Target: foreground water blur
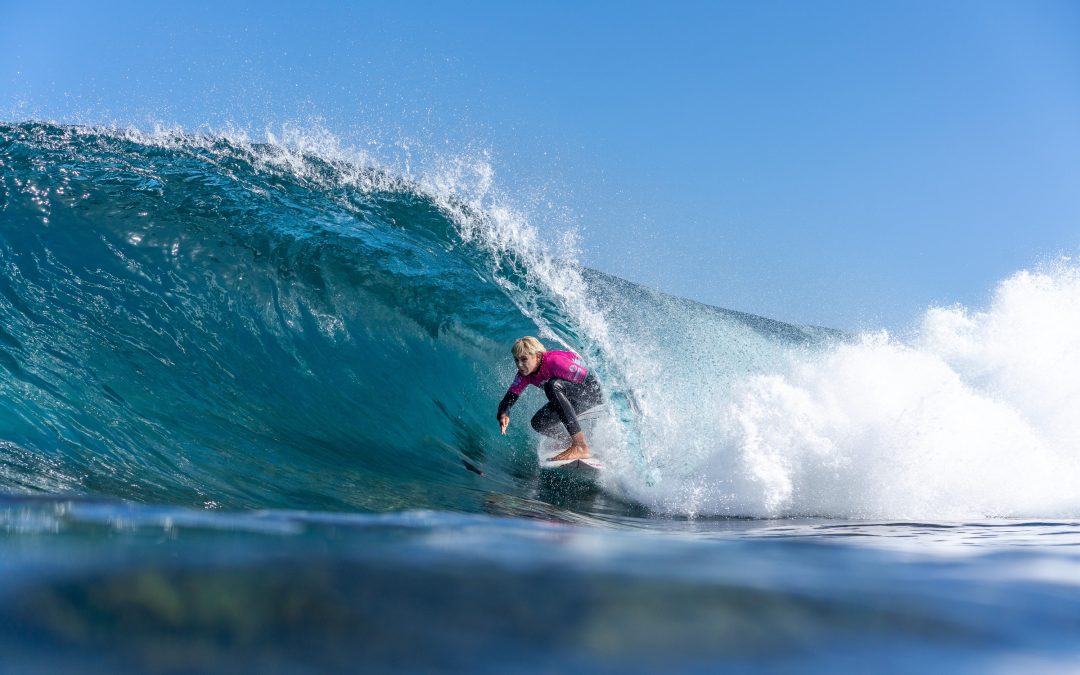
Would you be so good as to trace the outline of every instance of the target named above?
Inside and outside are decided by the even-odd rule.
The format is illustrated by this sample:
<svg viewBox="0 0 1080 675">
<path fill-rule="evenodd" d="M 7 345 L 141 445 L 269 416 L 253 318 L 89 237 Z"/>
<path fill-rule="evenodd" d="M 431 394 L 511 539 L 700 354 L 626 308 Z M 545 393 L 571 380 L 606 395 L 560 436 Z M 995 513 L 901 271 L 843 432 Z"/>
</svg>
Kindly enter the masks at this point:
<svg viewBox="0 0 1080 675">
<path fill-rule="evenodd" d="M 0 504 L 0 646 L 4 672 L 373 672 L 389 670 L 495 672 L 716 672 L 872 670 L 876 672 L 1070 670 L 1080 667 L 1080 528 L 1073 522 L 881 523 L 833 521 L 660 521 L 613 515 L 603 526 L 567 523 L 573 514 L 539 502 L 512 499 L 490 504 L 493 515 L 422 512 L 364 515 L 277 511 L 234 513 L 154 507 L 109 501 L 8 496 Z"/>
</svg>

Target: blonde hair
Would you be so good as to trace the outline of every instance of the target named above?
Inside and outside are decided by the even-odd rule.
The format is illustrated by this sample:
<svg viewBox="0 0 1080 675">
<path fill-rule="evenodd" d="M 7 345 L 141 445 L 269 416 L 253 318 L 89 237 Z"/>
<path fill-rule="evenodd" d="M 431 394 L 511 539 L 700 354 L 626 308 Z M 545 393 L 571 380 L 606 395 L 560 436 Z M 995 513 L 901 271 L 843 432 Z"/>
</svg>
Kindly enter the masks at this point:
<svg viewBox="0 0 1080 675">
<path fill-rule="evenodd" d="M 512 353 L 515 359 L 525 354 L 541 354 L 547 351 L 541 342 L 536 338 L 531 336 L 525 336 L 515 341 L 512 348 Z"/>
</svg>

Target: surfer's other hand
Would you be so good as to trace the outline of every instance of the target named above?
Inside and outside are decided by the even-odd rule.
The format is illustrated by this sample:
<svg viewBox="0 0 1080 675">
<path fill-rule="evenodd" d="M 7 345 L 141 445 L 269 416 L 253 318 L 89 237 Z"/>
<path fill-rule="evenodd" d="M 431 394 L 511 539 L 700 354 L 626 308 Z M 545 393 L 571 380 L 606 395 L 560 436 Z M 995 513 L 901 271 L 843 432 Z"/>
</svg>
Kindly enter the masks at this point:
<svg viewBox="0 0 1080 675">
<path fill-rule="evenodd" d="M 500 429 L 502 435 L 506 435 L 506 432 L 510 419 L 508 415 L 503 415 L 499 417 Z"/>
</svg>

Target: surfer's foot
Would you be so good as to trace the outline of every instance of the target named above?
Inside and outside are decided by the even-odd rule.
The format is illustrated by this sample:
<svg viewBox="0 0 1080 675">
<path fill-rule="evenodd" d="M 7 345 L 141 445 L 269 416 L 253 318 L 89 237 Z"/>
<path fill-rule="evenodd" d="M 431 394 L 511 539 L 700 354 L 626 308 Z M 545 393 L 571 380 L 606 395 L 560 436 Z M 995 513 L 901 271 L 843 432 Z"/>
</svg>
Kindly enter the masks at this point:
<svg viewBox="0 0 1080 675">
<path fill-rule="evenodd" d="M 589 446 L 585 440 L 583 432 L 578 432 L 572 436 L 572 445 L 566 450 L 550 458 L 550 461 L 558 461 L 580 459 L 584 459 L 591 456 Z"/>
<path fill-rule="evenodd" d="M 583 447 L 582 446 L 572 445 L 571 447 L 561 453 L 551 457 L 549 461 L 557 461 L 578 459 L 582 459 L 590 457 L 590 452 L 587 446 Z"/>
</svg>

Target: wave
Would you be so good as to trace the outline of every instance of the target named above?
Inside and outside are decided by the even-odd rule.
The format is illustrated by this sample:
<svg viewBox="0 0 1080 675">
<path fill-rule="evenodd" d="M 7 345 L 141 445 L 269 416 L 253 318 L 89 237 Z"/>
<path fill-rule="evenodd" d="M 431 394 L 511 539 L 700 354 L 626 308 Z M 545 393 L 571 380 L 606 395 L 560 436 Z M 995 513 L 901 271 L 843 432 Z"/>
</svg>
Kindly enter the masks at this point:
<svg viewBox="0 0 1080 675">
<path fill-rule="evenodd" d="M 487 509 L 502 496 L 538 497 L 534 440 L 522 422 L 540 398 L 519 402 L 509 438 L 499 436 L 492 412 L 512 373 L 508 344 L 523 333 L 578 350 L 595 367 L 609 395 L 612 421 L 592 442 L 610 468 L 604 491 L 658 513 L 675 515 L 893 517 L 1080 513 L 1075 489 L 1080 470 L 1071 457 L 1079 428 L 1068 413 L 1077 401 L 1074 328 L 1067 312 L 1080 300 L 1075 269 L 1067 265 L 1006 280 L 990 312 L 931 309 L 919 334 L 906 342 L 884 334 L 853 336 L 822 328 L 796 326 L 674 297 L 577 265 L 569 242 L 538 229 L 496 195 L 487 164 L 459 160 L 421 177 L 404 176 L 362 156 L 297 136 L 258 143 L 233 135 L 62 126 L 34 122 L 0 126 L 0 491 L 88 493 L 141 501 L 214 507 L 366 510 Z"/>
<path fill-rule="evenodd" d="M 463 204 L 447 205 L 396 177 L 268 144 L 261 145 L 218 138 L 26 124 L 2 127 L 3 187 L 3 271 L 0 280 L 4 377 L 0 435 L 7 443 L 4 477 L 10 488 L 82 490 L 133 499 L 240 507 L 383 508 L 445 504 L 455 488 L 472 487 L 462 463 L 510 466 L 511 458 L 486 456 L 490 439 L 480 432 L 496 388 L 479 364 L 492 363 L 497 346 L 530 327 L 503 288 L 493 282 L 490 255 L 467 239 L 449 214 L 451 206 L 476 229 L 486 225 Z M 513 259 L 504 258 L 502 280 L 516 281 Z"/>
</svg>

